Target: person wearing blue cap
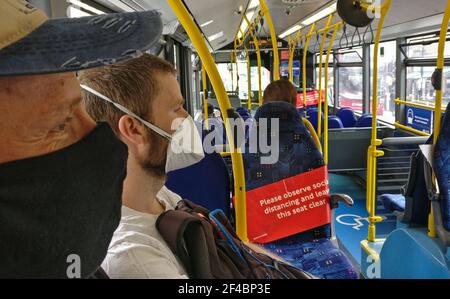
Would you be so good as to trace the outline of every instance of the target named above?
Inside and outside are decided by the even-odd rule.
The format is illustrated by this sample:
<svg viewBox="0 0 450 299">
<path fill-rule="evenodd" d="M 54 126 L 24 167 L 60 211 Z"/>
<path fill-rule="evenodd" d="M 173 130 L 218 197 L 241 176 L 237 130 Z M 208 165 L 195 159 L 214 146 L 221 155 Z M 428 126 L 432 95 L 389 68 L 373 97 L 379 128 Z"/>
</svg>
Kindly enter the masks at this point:
<svg viewBox="0 0 450 299">
<path fill-rule="evenodd" d="M 94 276 L 98 273 L 114 231 L 119 223 L 123 181 L 126 175 L 127 150 L 125 145 L 118 140 L 108 124 L 94 122 L 82 107 L 80 87 L 75 75 L 76 71 L 115 63 L 139 56 L 159 41 L 163 27 L 160 14 L 154 11 L 103 15 L 73 19 L 50 19 L 42 12 L 23 0 L 1 0 L 0 5 L 0 242 L 0 278 L 85 278 Z"/>
</svg>

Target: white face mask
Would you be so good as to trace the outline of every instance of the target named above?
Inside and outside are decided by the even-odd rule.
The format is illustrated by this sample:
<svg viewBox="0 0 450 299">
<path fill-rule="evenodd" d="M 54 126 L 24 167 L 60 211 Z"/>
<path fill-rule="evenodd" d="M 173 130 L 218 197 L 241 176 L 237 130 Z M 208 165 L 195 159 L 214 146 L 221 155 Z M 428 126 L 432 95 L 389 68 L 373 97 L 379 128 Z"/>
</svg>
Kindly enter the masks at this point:
<svg viewBox="0 0 450 299">
<path fill-rule="evenodd" d="M 177 129 L 174 133 L 170 134 L 138 116 L 123 106 L 113 101 L 109 98 L 93 89 L 85 85 L 81 84 L 81 88 L 112 104 L 121 111 L 137 119 L 150 129 L 170 141 L 167 151 L 166 165 L 165 168 L 166 173 L 193 165 L 201 161 L 204 157 L 204 153 L 201 139 L 192 117 L 182 118 L 177 119 L 173 122 L 172 129 Z"/>
</svg>

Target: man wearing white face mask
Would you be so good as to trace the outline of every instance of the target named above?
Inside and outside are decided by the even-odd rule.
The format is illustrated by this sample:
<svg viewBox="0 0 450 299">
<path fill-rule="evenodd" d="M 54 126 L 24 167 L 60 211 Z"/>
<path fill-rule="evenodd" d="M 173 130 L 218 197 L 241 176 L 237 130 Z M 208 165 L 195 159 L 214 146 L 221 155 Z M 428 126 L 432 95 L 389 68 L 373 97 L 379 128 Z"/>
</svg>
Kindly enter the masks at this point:
<svg viewBox="0 0 450 299">
<path fill-rule="evenodd" d="M 129 154 L 127 168 L 127 176 L 124 182 L 122 215 L 121 222 L 113 237 L 107 256 L 102 265 L 104 269 L 111 278 L 188 278 L 185 270 L 178 259 L 171 251 L 155 227 L 158 216 L 166 210 L 173 209 L 181 198 L 164 186 L 166 172 L 189 166 L 198 162 L 204 157 L 201 141 L 192 119 L 183 108 L 184 103 L 176 77 L 176 71 L 169 63 L 153 55 L 145 54 L 143 56 L 123 63 L 82 72 L 80 78 L 86 110 L 94 119 L 108 122 L 118 136 L 128 147 Z"/>
</svg>

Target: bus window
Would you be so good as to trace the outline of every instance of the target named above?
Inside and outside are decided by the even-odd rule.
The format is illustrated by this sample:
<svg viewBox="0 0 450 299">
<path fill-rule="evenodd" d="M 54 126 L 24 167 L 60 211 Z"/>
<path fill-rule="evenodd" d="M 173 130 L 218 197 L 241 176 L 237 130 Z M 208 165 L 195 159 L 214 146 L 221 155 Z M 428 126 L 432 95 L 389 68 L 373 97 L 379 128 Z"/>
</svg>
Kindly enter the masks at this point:
<svg viewBox="0 0 450 299">
<path fill-rule="evenodd" d="M 363 73 L 362 48 L 357 48 L 349 51 L 335 53 L 335 59 L 338 64 L 338 83 L 339 85 L 338 106 L 342 108 L 346 107 L 351 108 L 356 112 L 363 113 Z"/>
<path fill-rule="evenodd" d="M 330 56 L 329 66 L 328 71 L 328 94 L 333 96 L 334 92 L 334 67 L 333 56 Z M 319 69 L 320 59 L 319 55 L 316 55 L 315 72 L 315 85 L 318 90 L 319 88 Z M 322 70 L 322 89 L 326 88 L 325 87 L 325 67 L 326 57 L 324 54 L 322 62 L 323 63 Z M 329 101 L 332 106 L 334 102 L 334 99 L 329 97 Z"/>
<path fill-rule="evenodd" d="M 339 103 L 339 107 L 343 108 L 346 107 L 352 108 L 356 112 L 363 113 L 363 80 L 363 72 L 362 67 L 339 67 L 339 98 L 338 96 Z"/>
<path fill-rule="evenodd" d="M 395 123 L 395 110 L 396 66 L 396 42 L 393 41 L 381 43 L 380 45 L 378 65 L 378 106 L 377 113 L 380 117 L 380 119 L 391 123 Z M 371 60 L 371 85 L 373 80 L 373 60 Z M 374 57 L 374 45 L 371 45 L 371 57 Z M 369 108 L 371 112 L 372 103 L 370 104 Z"/>
<path fill-rule="evenodd" d="M 407 54 L 410 61 L 419 62 L 423 65 L 417 66 L 408 65 L 407 67 L 406 100 L 427 105 L 434 106 L 436 93 L 431 83 L 431 77 L 435 69 L 435 62 L 432 61 L 437 58 L 438 48 L 438 41 L 431 43 L 425 37 L 408 39 L 408 43 L 424 41 L 425 45 L 412 45 L 407 47 Z M 450 72 L 446 69 L 444 69 L 443 80 L 443 108 L 450 102 Z M 446 58 L 450 57 L 450 42 L 446 42 L 446 45 L 444 55 Z M 425 59 L 429 59 L 426 61 L 421 61 Z"/>
</svg>

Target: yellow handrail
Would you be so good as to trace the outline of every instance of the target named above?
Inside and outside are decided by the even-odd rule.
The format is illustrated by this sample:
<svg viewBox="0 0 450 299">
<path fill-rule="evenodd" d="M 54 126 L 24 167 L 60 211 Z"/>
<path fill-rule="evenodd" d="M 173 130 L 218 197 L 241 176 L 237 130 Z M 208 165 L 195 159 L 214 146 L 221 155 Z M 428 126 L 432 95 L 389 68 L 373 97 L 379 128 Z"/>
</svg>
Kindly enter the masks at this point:
<svg viewBox="0 0 450 299">
<path fill-rule="evenodd" d="M 273 68 L 273 75 L 274 81 L 278 80 L 280 79 L 279 70 L 278 44 L 277 36 L 275 30 L 272 19 L 270 13 L 270 12 L 266 4 L 265 0 L 259 0 L 261 9 L 261 11 L 265 17 L 267 25 L 268 25 L 271 37 L 273 52 L 274 61 Z"/>
<path fill-rule="evenodd" d="M 244 15 L 243 20 L 246 21 L 247 25 L 247 29 L 245 33 L 240 29 L 238 30 L 238 34 L 240 31 L 241 35 L 241 38 L 238 38 L 238 36 L 236 34 L 235 41 L 236 39 L 238 43 L 236 44 L 237 48 L 238 48 L 242 47 L 246 39 L 250 34 L 253 35 L 252 28 L 253 30 L 256 25 L 254 24 L 258 24 L 262 18 L 262 15 L 258 13 L 258 14 L 254 21 L 251 24 L 245 14 Z"/>
<path fill-rule="evenodd" d="M 231 77 L 231 88 L 232 86 L 231 90 L 234 91 L 234 78 L 233 80 L 234 75 L 233 68 L 234 59 L 233 55 L 234 56 L 233 52 L 230 52 L 230 61 L 231 69 L 230 67 Z"/>
<path fill-rule="evenodd" d="M 442 77 L 444 65 L 444 54 L 448 28 L 450 19 L 450 0 L 448 0 L 441 27 L 438 51 L 437 66 L 436 71 L 438 75 L 436 79 L 440 79 L 439 86 L 441 87 L 436 89 L 436 94 L 434 122 L 434 131 L 433 144 L 435 145 L 437 141 L 439 135 L 441 124 L 442 98 L 442 89 L 443 77 Z M 428 221 L 428 233 L 429 237 L 436 237 L 436 230 L 434 218 L 433 209 L 430 209 L 430 213 Z M 434 185 L 435 179 L 434 173 L 432 181 Z"/>
<path fill-rule="evenodd" d="M 322 114 L 322 82 L 322 78 L 323 58 L 323 54 L 325 43 L 327 38 L 327 34 L 328 30 L 325 30 L 322 35 L 322 39 L 319 50 L 319 92 L 318 113 L 318 124 L 317 133 L 320 139 L 322 132 L 322 118 L 321 120 Z M 328 27 L 334 17 L 334 14 L 331 14 L 328 18 L 325 28 L 329 28 Z"/>
<path fill-rule="evenodd" d="M 304 117 L 302 117 L 302 120 L 305 125 L 308 129 L 311 135 L 316 146 L 317 146 L 321 153 L 323 152 L 321 143 L 319 138 L 313 126 L 309 120 L 308 120 Z"/>
<path fill-rule="evenodd" d="M 397 105 L 401 105 L 401 104 L 414 107 L 420 108 L 432 111 L 435 111 L 436 109 L 436 107 L 434 106 L 430 106 L 422 104 L 412 102 L 401 100 L 398 98 L 394 100 Z M 445 109 L 441 108 L 441 112 L 445 112 Z"/>
<path fill-rule="evenodd" d="M 204 67 L 202 65 L 202 81 L 203 97 L 204 113 L 205 127 L 208 131 L 209 129 L 209 116 L 207 96 L 206 93 L 207 87 L 206 72 Z"/>
<path fill-rule="evenodd" d="M 303 50 L 303 63 L 302 68 L 303 72 L 302 73 L 302 79 L 303 97 L 304 107 L 305 111 L 307 107 L 306 96 L 307 95 L 306 88 L 306 73 L 307 53 L 308 51 L 311 35 L 312 37 L 311 33 L 314 32 L 315 26 L 316 28 L 316 23 L 313 23 L 311 27 L 309 32 L 306 37 L 305 46 Z"/>
<path fill-rule="evenodd" d="M 291 41 L 291 36 L 289 36 L 289 54 L 290 52 L 289 61 L 289 79 L 291 83 L 294 83 L 293 72 L 293 60 L 295 52 L 296 47 L 302 33 L 302 30 L 299 30 L 296 34 L 295 38 L 292 40 Z"/>
<path fill-rule="evenodd" d="M 239 69 L 238 64 L 237 51 L 237 47 L 236 40 L 234 40 L 234 57 L 236 64 L 236 87 L 235 92 L 239 92 Z"/>
<path fill-rule="evenodd" d="M 366 207 L 369 214 L 369 223 L 368 236 L 367 240 L 370 242 L 375 242 L 376 236 L 376 230 L 375 223 L 383 221 L 381 217 L 375 215 L 376 193 L 376 164 L 377 158 L 383 156 L 384 152 L 376 148 L 382 144 L 382 140 L 377 138 L 377 122 L 378 88 L 378 57 L 381 34 L 386 16 L 390 8 L 392 0 L 386 0 L 381 6 L 375 8 L 381 12 L 374 44 L 374 68 L 373 77 L 372 121 L 371 144 L 368 149 L 367 158 L 367 198 Z M 373 6 L 371 5 L 367 7 L 373 8 Z M 366 7 L 366 5 L 362 5 L 362 7 Z"/>
<path fill-rule="evenodd" d="M 247 94 L 248 92 L 247 100 L 247 104 L 249 111 L 250 111 L 252 107 L 251 90 L 251 67 L 250 63 L 251 64 L 249 52 L 246 46 L 244 46 L 245 52 L 246 52 L 247 68 Z"/>
<path fill-rule="evenodd" d="M 231 156 L 233 169 L 236 212 L 236 228 L 238 236 L 244 241 L 248 241 L 247 232 L 246 201 L 246 191 L 243 160 L 241 150 L 236 147 L 228 117 L 228 113 L 232 108 L 218 70 L 200 31 L 196 25 L 184 4 L 181 0 L 167 0 L 170 6 L 186 31 L 194 46 L 197 50 L 211 82 L 217 97 L 221 112 L 225 122 L 226 134 L 232 150 Z"/>
<path fill-rule="evenodd" d="M 246 21 L 250 31 L 255 46 L 257 58 L 258 72 L 258 102 L 259 106 L 262 106 L 262 80 L 261 69 L 262 65 L 260 49 L 258 40 L 256 34 L 253 33 L 254 28 L 253 26 L 245 15 L 244 14 L 244 18 Z"/>
<path fill-rule="evenodd" d="M 403 125 L 398 122 L 395 122 L 394 125 L 396 128 L 400 129 L 413 133 L 417 135 L 426 136 L 430 136 L 432 135 L 425 132 L 420 131 L 410 127 Z"/>
<path fill-rule="evenodd" d="M 328 165 L 329 142 L 328 127 L 328 112 L 329 108 L 328 101 L 328 79 L 329 61 L 334 42 L 337 35 L 338 30 L 342 27 L 342 23 L 337 23 L 334 28 L 334 31 L 329 43 L 327 53 L 325 67 L 325 91 L 324 108 L 325 106 L 324 113 L 324 160 L 326 165 Z M 318 93 L 322 93 L 321 89 Z M 320 115 L 319 118 L 320 120 Z"/>
</svg>

